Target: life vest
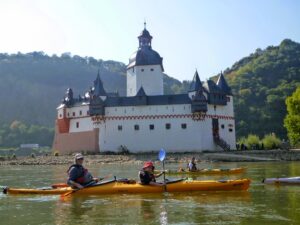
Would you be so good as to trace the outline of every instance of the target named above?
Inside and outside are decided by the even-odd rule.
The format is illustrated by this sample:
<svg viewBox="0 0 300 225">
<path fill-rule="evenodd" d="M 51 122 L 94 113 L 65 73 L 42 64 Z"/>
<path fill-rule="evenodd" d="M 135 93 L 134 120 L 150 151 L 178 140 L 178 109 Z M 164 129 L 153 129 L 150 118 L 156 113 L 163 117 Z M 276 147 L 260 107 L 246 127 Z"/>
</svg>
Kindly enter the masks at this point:
<svg viewBox="0 0 300 225">
<path fill-rule="evenodd" d="M 143 170 L 139 172 L 140 179 L 142 184 L 149 184 L 151 182 L 156 182 L 155 175 L 146 171 L 143 171 Z"/>
<path fill-rule="evenodd" d="M 87 169 L 80 165 L 74 164 L 72 165 L 71 165 L 67 171 L 67 172 L 70 177 L 70 172 L 73 167 L 75 167 L 79 172 L 80 170 L 80 172 L 79 176 L 75 179 L 75 182 L 78 183 L 83 184 L 89 182 L 88 180 L 87 182 L 87 177 L 90 175 L 91 176 L 89 173 Z"/>
</svg>

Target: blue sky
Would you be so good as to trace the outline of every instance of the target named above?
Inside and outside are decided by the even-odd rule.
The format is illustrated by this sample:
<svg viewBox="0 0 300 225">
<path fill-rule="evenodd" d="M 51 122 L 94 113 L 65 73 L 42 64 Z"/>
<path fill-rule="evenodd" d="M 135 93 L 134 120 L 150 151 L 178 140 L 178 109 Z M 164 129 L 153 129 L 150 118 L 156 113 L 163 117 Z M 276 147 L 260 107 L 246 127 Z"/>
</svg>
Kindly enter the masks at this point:
<svg viewBox="0 0 300 225">
<path fill-rule="evenodd" d="M 43 51 L 49 55 L 70 52 L 74 55 L 89 56 L 99 59 L 120 61 L 127 64 L 130 56 L 138 47 L 137 37 L 143 29 L 144 19 L 147 23 L 147 28 L 153 37 L 152 46 L 163 57 L 165 72 L 169 75 L 180 80 L 192 79 L 195 69 L 197 69 L 201 79 L 204 80 L 231 66 L 236 61 L 260 48 L 265 48 L 270 45 L 278 45 L 283 39 L 289 38 L 300 43 L 300 1 L 294 0 L 245 0 L 153 0 L 149 1 L 141 0 L 53 0 L 0 0 L 0 52 L 15 53 L 19 51 L 23 53 L 35 51 Z"/>
</svg>

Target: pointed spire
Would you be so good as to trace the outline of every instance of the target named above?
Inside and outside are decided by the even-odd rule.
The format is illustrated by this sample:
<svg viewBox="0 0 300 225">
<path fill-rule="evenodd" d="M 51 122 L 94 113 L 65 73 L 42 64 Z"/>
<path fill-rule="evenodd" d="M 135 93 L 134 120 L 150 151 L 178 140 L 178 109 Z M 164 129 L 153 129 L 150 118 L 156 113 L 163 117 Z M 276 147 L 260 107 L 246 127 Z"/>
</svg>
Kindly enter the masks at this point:
<svg viewBox="0 0 300 225">
<path fill-rule="evenodd" d="M 137 93 L 136 96 L 141 96 L 139 97 L 146 96 L 146 94 L 143 87 L 141 85 L 141 87 Z"/>
<path fill-rule="evenodd" d="M 217 83 L 216 83 L 219 88 L 227 94 L 230 95 L 232 95 L 231 89 L 228 85 L 226 81 L 222 72 L 221 70 L 221 72 L 218 79 Z"/>
<path fill-rule="evenodd" d="M 190 92 L 200 90 L 202 88 L 202 84 L 199 77 L 197 70 L 196 71 L 194 75 L 193 79 L 190 86 L 190 90 L 189 90 Z"/>
<path fill-rule="evenodd" d="M 95 81 L 94 82 L 94 95 L 99 96 L 106 96 L 106 93 L 104 89 L 103 84 L 100 78 L 99 69 L 98 70 L 97 77 Z"/>
<path fill-rule="evenodd" d="M 151 43 L 152 37 L 149 32 L 146 28 L 146 21 L 144 21 L 144 30 L 142 31 L 140 36 L 138 36 L 139 41 L 139 45 L 140 49 L 142 47 L 150 47 L 151 49 Z"/>
</svg>

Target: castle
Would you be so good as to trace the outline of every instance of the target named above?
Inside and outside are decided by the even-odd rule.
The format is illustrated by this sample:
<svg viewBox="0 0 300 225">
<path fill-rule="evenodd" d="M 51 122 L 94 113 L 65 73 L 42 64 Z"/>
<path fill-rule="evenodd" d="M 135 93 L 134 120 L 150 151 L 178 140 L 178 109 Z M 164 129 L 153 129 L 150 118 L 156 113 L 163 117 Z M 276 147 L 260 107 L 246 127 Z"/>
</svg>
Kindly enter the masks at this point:
<svg viewBox="0 0 300 225">
<path fill-rule="evenodd" d="M 235 125 L 232 92 L 221 72 L 216 83 L 210 79 L 202 83 L 196 70 L 189 91 L 185 94 L 164 95 L 163 84 L 164 69 L 162 57 L 151 48 L 152 37 L 145 26 L 140 36 L 138 36 L 139 48 L 130 58 L 127 68 L 127 96 L 120 96 L 106 92 L 100 77 L 99 72 L 92 88 L 82 97 L 74 98 L 72 89 L 68 89 L 62 102 L 57 109 L 57 117 L 55 127 L 55 135 L 53 143 L 53 150 L 63 154 L 82 151 L 93 152 L 118 152 L 124 150 L 134 153 L 158 151 L 163 148 L 170 152 L 199 152 L 205 150 L 228 150 L 236 148 Z"/>
</svg>

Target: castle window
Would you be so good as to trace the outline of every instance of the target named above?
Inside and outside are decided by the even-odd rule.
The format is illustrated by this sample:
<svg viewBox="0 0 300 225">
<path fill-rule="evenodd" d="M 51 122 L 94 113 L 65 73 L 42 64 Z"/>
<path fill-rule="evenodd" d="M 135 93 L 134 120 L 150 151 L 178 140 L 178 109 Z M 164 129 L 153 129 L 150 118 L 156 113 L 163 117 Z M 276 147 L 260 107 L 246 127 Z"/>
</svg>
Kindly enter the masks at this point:
<svg viewBox="0 0 300 225">
<path fill-rule="evenodd" d="M 224 125 L 223 123 L 221 126 L 221 127 L 223 130 L 225 126 Z"/>
<path fill-rule="evenodd" d="M 122 131 L 122 125 L 118 125 L 118 131 Z"/>
<path fill-rule="evenodd" d="M 67 113 L 68 117 L 70 116 L 69 112 Z"/>
<path fill-rule="evenodd" d="M 82 111 L 80 109 L 79 115 L 80 113 L 80 117 L 82 115 Z"/>
<path fill-rule="evenodd" d="M 227 97 L 227 102 L 230 102 L 230 97 Z"/>
<path fill-rule="evenodd" d="M 141 69 L 141 72 L 144 72 L 144 69 Z"/>
<path fill-rule="evenodd" d="M 87 115 L 90 115 L 89 109 L 87 112 Z"/>
<path fill-rule="evenodd" d="M 76 128 L 79 128 L 79 122 L 76 122 Z"/>
<path fill-rule="evenodd" d="M 181 124 L 181 128 L 184 129 L 188 128 L 187 127 L 187 125 L 188 124 L 185 123 Z"/>
<path fill-rule="evenodd" d="M 229 128 L 229 132 L 233 132 L 233 129 L 231 128 Z"/>
<path fill-rule="evenodd" d="M 73 112 L 73 116 L 75 116 L 75 112 Z"/>
<path fill-rule="evenodd" d="M 150 124 L 149 127 L 150 130 L 154 130 L 154 124 Z"/>
<path fill-rule="evenodd" d="M 134 130 L 139 130 L 139 125 L 134 125 Z"/>
<path fill-rule="evenodd" d="M 167 130 L 171 128 L 171 124 L 170 123 L 166 123 L 168 124 L 165 124 L 165 127 Z"/>
<path fill-rule="evenodd" d="M 154 69 L 152 68 L 149 70 L 154 71 Z"/>
<path fill-rule="evenodd" d="M 59 114 L 59 118 L 62 118 L 62 114 Z"/>
</svg>

